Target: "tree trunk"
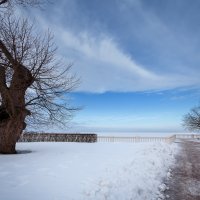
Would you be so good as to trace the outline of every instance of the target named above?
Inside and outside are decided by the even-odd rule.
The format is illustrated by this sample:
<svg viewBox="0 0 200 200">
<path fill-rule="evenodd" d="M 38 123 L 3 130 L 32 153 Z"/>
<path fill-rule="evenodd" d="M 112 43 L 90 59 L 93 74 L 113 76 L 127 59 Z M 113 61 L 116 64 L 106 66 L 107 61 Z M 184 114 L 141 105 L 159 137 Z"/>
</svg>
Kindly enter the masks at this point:
<svg viewBox="0 0 200 200">
<path fill-rule="evenodd" d="M 11 119 L 12 118 L 9 118 L 0 122 L 0 153 L 7 154 L 15 154 L 16 152 L 16 148 L 15 150 L 16 143 L 20 137 L 24 128 L 24 124 L 25 116 L 26 116 L 25 112 L 20 112 L 17 116 Z"/>
<path fill-rule="evenodd" d="M 7 76 L 6 75 L 6 71 L 8 66 L 0 66 L 0 94 L 1 98 L 0 113 L 0 153 L 9 154 L 16 153 L 15 147 L 18 140 L 22 132 L 25 127 L 25 117 L 31 113 L 26 109 L 25 104 L 25 93 L 28 87 L 33 83 L 34 79 L 30 71 L 17 60 L 13 56 L 11 52 L 10 53 L 5 44 L 0 40 L 0 47 L 1 51 L 9 61 L 12 65 L 13 73 L 12 77 L 9 88 L 6 81 Z"/>
</svg>

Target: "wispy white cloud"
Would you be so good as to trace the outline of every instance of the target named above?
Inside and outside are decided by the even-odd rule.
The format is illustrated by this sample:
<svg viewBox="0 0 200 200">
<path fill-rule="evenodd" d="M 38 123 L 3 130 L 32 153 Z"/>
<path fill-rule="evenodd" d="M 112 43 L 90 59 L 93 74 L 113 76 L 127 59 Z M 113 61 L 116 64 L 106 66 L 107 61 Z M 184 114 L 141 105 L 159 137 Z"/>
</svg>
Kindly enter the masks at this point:
<svg viewBox="0 0 200 200">
<path fill-rule="evenodd" d="M 80 33 L 76 35 L 65 29 L 56 27 L 56 30 L 59 30 L 60 36 L 59 34 L 60 45 L 62 42 L 62 50 L 66 49 L 66 55 L 63 54 L 63 56 L 70 56 L 75 59 L 75 69 L 81 76 L 83 81 L 81 86 L 79 90 L 94 92 L 117 91 L 121 92 L 130 91 L 153 90 L 166 89 L 183 86 L 190 84 L 195 84 L 199 79 L 189 78 L 187 74 L 163 74 L 154 72 L 147 69 L 143 66 L 139 64 L 127 53 L 123 51 L 113 38 L 108 36 L 94 37 L 86 32 Z"/>
<path fill-rule="evenodd" d="M 68 31 L 63 30 L 59 33 L 61 33 L 61 37 L 63 41 L 67 48 L 71 48 L 87 57 L 89 59 L 105 63 L 116 66 L 116 68 L 120 68 L 123 70 L 127 70 L 131 72 L 133 72 L 139 76 L 145 77 L 153 79 L 156 79 L 157 77 L 155 74 L 145 69 L 134 61 L 131 57 L 131 56 L 123 52 L 112 38 L 108 37 L 94 38 L 88 34 L 89 33 L 84 32 L 76 36 L 72 34 Z"/>
<path fill-rule="evenodd" d="M 70 31 L 62 30 L 62 29 L 59 31 L 61 39 L 66 48 L 74 49 L 72 50 L 76 51 L 76 53 L 85 57 L 86 58 L 90 59 L 92 61 L 96 61 L 100 63 L 105 63 L 108 65 L 115 66 L 115 68 L 119 68 L 120 69 L 130 71 L 128 72 L 136 74 L 139 76 L 154 79 L 158 78 L 155 74 L 145 69 L 134 61 L 131 57 L 131 56 L 123 52 L 112 38 L 106 36 L 98 38 L 95 38 L 91 36 L 89 36 L 89 34 L 85 32 L 80 34 L 76 36 L 69 32 Z"/>
<path fill-rule="evenodd" d="M 55 37 L 59 50 L 59 56 L 63 57 L 66 61 L 74 61 L 74 71 L 82 78 L 82 83 L 78 89 L 80 91 L 102 93 L 100 92 L 113 91 L 121 92 L 134 91 L 161 90 L 193 85 L 200 84 L 199 78 L 195 75 L 197 71 L 189 68 L 182 64 L 181 60 L 177 62 L 175 61 L 166 63 L 166 58 L 163 62 L 163 67 L 160 60 L 164 59 L 164 55 L 167 55 L 170 49 L 175 49 L 177 54 L 183 55 L 186 50 L 182 48 L 180 44 L 182 40 L 177 39 L 176 35 L 154 14 L 150 12 L 138 1 L 129 1 L 127 0 L 122 9 L 130 14 L 129 7 L 133 8 L 143 25 L 138 25 L 135 20 L 134 22 L 138 27 L 129 28 L 127 32 L 132 30 L 133 38 L 146 41 L 147 44 L 153 45 L 157 48 L 157 54 L 158 50 L 163 53 L 158 54 L 158 60 L 161 65 L 157 66 L 149 67 L 150 65 L 142 64 L 141 60 L 136 57 L 127 50 L 121 46 L 115 36 L 106 32 L 94 34 L 93 29 L 81 29 L 78 31 L 74 31 L 72 26 L 68 26 L 64 23 L 62 18 L 64 15 L 62 8 L 58 9 L 54 9 L 54 15 L 58 17 L 53 22 L 39 13 L 35 16 L 41 27 L 49 27 L 55 35 Z M 76 13 L 76 3 L 73 3 L 73 14 Z M 59 19 L 63 22 L 58 23 Z M 74 17 L 70 16 L 70 20 Z"/>
</svg>

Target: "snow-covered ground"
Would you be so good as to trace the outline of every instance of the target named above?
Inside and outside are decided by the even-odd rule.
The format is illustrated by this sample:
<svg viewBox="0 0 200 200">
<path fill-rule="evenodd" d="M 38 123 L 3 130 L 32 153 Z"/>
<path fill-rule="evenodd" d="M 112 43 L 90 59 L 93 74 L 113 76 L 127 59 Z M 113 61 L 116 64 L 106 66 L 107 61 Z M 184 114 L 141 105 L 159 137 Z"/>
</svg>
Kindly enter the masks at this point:
<svg viewBox="0 0 200 200">
<path fill-rule="evenodd" d="M 174 155 L 179 151 L 175 143 L 171 145 L 164 143 L 94 143 L 90 144 L 82 143 L 18 143 L 17 150 L 30 150 L 31 153 L 12 155 L 0 155 L 0 199 L 5 200 L 132 200 L 150 200 L 157 199 L 159 195 L 159 190 L 163 190 L 162 180 L 170 175 L 170 168 L 173 164 L 174 160 Z"/>
</svg>

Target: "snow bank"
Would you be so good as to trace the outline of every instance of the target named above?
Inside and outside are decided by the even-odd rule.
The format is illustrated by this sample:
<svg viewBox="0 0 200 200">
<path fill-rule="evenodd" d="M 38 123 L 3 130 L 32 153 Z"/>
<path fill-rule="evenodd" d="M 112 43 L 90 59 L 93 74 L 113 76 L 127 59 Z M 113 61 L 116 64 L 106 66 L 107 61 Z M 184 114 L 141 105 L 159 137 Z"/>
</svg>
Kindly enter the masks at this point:
<svg viewBox="0 0 200 200">
<path fill-rule="evenodd" d="M 20 151 L 27 150 L 33 151 L 31 153 L 14 155 L 0 155 L 0 199 L 5 200 L 86 200 L 132 200 L 146 200 L 157 199 L 163 178 L 167 177 L 170 167 L 174 161 L 174 156 L 177 152 L 178 148 L 175 144 L 171 145 L 163 143 L 140 143 L 136 144 L 124 143 L 96 143 L 92 144 L 72 143 L 19 143 L 17 147 Z"/>
</svg>

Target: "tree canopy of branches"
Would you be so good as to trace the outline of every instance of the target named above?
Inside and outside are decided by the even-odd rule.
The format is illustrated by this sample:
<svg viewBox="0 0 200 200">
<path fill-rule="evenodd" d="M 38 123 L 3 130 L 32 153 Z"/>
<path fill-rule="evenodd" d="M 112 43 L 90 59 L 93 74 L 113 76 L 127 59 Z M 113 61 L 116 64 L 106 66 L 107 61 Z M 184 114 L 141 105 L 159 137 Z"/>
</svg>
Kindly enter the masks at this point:
<svg viewBox="0 0 200 200">
<path fill-rule="evenodd" d="M 69 106 L 65 98 L 67 94 L 74 89 L 78 82 L 77 78 L 70 73 L 71 64 L 63 69 L 62 62 L 55 58 L 56 49 L 54 44 L 52 35 L 48 32 L 43 37 L 35 33 L 33 25 L 29 24 L 28 19 L 16 19 L 14 16 L 8 15 L 0 20 L 0 153 L 15 153 L 15 147 L 16 143 L 26 126 L 26 122 L 34 124 L 39 123 L 39 124 L 56 123 L 63 123 L 72 116 L 72 113 L 77 109 Z"/>
<path fill-rule="evenodd" d="M 199 131 L 200 129 L 200 106 L 198 106 L 193 108 L 192 108 L 189 113 L 185 115 L 183 120 L 183 124 L 188 130 L 193 131 Z"/>
<path fill-rule="evenodd" d="M 6 8 L 11 7 L 17 5 L 26 6 L 28 5 L 35 6 L 39 5 L 43 2 L 41 0 L 0 0 L 0 6 Z"/>
</svg>

